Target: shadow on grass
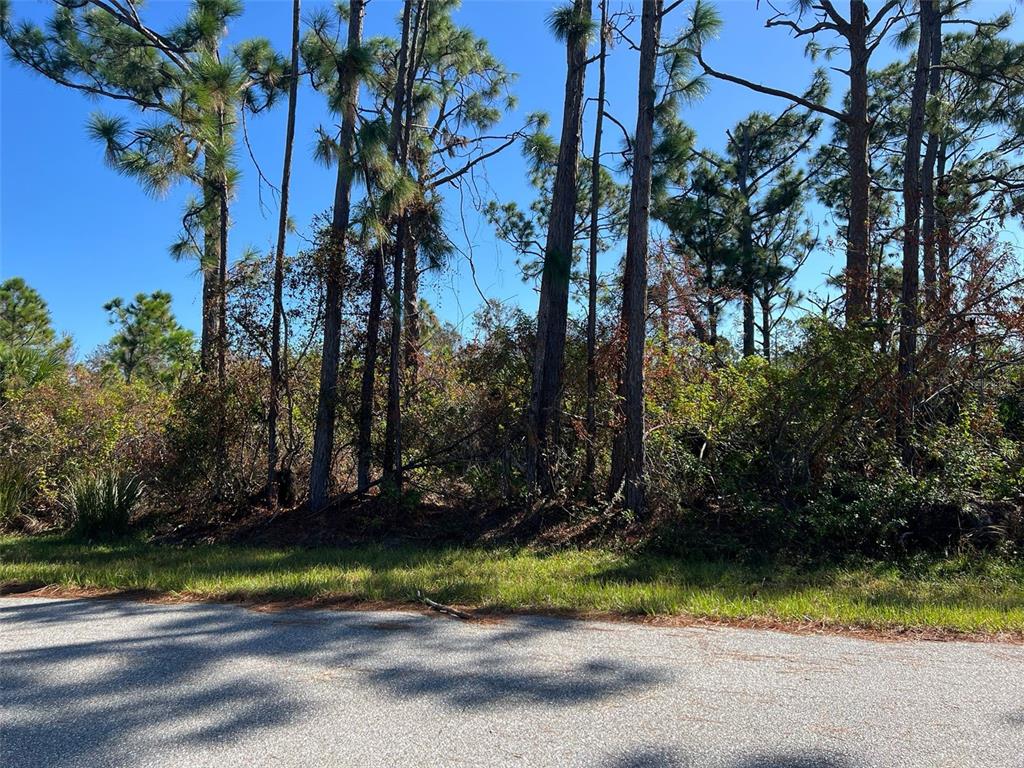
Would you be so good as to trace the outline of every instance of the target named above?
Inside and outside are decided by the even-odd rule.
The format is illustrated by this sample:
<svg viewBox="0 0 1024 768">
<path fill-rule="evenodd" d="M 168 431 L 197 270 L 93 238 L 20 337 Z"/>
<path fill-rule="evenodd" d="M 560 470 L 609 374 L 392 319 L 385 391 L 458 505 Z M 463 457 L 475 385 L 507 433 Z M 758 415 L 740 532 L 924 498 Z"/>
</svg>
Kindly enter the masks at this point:
<svg viewBox="0 0 1024 768">
<path fill-rule="evenodd" d="M 0 539 L 0 562 L 26 581 L 173 592 L 191 591 L 223 599 L 348 598 L 373 601 L 409 602 L 420 589 L 439 602 L 507 610 L 540 609 L 562 611 L 610 610 L 626 614 L 703 613 L 745 618 L 788 604 L 779 619 L 813 613 L 824 596 L 852 622 L 868 625 L 899 619 L 926 627 L 930 616 L 951 617 L 957 622 L 940 628 L 1018 627 L 1024 619 L 1024 583 L 1011 572 L 989 582 L 985 573 L 959 576 L 923 569 L 921 578 L 877 564 L 851 569 L 831 565 L 810 571 L 718 561 L 680 560 L 650 555 L 614 556 L 609 554 L 539 553 L 510 550 L 368 546 L 324 549 L 270 549 L 217 546 L 179 547 L 130 542 L 100 546 L 43 537 L 39 539 Z"/>
<path fill-rule="evenodd" d="M 897 571 L 886 564 L 867 564 L 852 569 L 841 565 L 823 566 L 810 570 L 738 564 L 720 561 L 690 561 L 653 557 L 642 557 L 603 569 L 589 577 L 599 585 L 633 584 L 661 585 L 679 600 L 695 593 L 709 593 L 718 599 L 731 602 L 755 600 L 765 605 L 802 597 L 812 599 L 819 594 L 826 593 L 834 603 L 908 614 L 927 611 L 955 613 L 962 610 L 1001 613 L 1024 611 L 1024 576 L 1015 571 L 1010 577 L 990 578 L 984 572 L 968 574 L 966 578 L 921 572 Z"/>
</svg>

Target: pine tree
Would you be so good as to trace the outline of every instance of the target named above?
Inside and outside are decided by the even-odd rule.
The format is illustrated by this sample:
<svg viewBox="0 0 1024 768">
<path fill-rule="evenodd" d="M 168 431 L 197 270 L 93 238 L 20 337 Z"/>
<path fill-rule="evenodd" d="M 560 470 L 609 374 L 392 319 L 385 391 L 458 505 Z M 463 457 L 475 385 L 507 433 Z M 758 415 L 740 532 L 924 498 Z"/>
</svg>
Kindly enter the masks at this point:
<svg viewBox="0 0 1024 768">
<path fill-rule="evenodd" d="M 694 50 L 705 72 L 714 77 L 765 94 L 785 99 L 842 123 L 846 129 L 846 170 L 849 177 L 849 213 L 846 236 L 846 320 L 852 326 L 870 319 L 870 293 L 869 274 L 871 214 L 871 179 L 868 161 L 871 127 L 869 108 L 869 67 L 871 58 L 896 24 L 905 18 L 906 0 L 887 0 L 876 10 L 870 12 L 864 0 L 851 0 L 846 16 L 829 0 L 802 0 L 789 11 L 773 10 L 773 14 L 766 22 L 766 27 L 790 30 L 794 38 L 809 38 L 808 51 L 813 55 L 823 54 L 830 58 L 842 50 L 848 54 L 849 64 L 844 71 L 849 80 L 849 93 L 844 109 L 838 110 L 826 105 L 827 90 L 823 72 L 816 73 L 815 81 L 806 93 L 799 94 L 768 86 L 716 70 L 704 60 L 701 45 L 695 45 Z M 834 39 L 823 46 L 818 39 L 825 33 Z"/>
<path fill-rule="evenodd" d="M 333 457 L 341 334 L 341 306 L 343 286 L 343 270 L 350 224 L 353 180 L 355 176 L 355 147 L 360 80 L 367 69 L 362 37 L 365 6 L 364 0 L 350 0 L 347 15 L 348 26 L 346 47 L 339 50 L 323 32 L 323 27 L 315 23 L 309 46 L 314 60 L 328 73 L 333 65 L 334 76 L 327 79 L 332 106 L 341 114 L 342 121 L 337 143 L 327 142 L 337 168 L 329 250 L 325 272 L 325 303 L 324 332 L 310 480 L 309 501 L 311 509 L 320 510 L 328 504 Z"/>
<path fill-rule="evenodd" d="M 591 184 L 589 241 L 588 246 L 586 343 L 586 395 L 585 418 L 587 437 L 584 474 L 592 492 L 597 490 L 594 478 L 596 468 L 597 426 L 596 403 L 598 374 L 596 361 L 597 341 L 598 262 L 600 246 L 600 212 L 602 201 L 600 178 L 602 174 L 602 161 L 601 157 L 604 120 L 607 106 L 606 87 L 606 65 L 611 34 L 610 21 L 608 15 L 608 0 L 600 0 L 598 70 L 598 88 L 595 106 L 594 134 L 590 174 Z"/>
<path fill-rule="evenodd" d="M 754 113 L 739 123 L 727 133 L 727 164 L 723 169 L 729 181 L 729 193 L 734 195 L 738 222 L 736 261 L 736 286 L 741 296 L 743 327 L 742 351 L 745 357 L 755 354 L 756 342 L 755 296 L 759 275 L 765 270 L 756 242 L 767 237 L 759 231 L 778 214 L 796 204 L 802 195 L 805 179 L 802 173 L 795 170 L 795 162 L 807 151 L 818 132 L 821 122 L 806 112 L 799 112 L 792 107 L 775 116 L 764 113 Z"/>
<path fill-rule="evenodd" d="M 138 179 L 146 190 L 159 195 L 182 178 L 196 185 L 201 200 L 189 204 L 183 217 L 183 237 L 171 247 L 172 255 L 197 257 L 203 276 L 203 326 L 201 358 L 204 370 L 222 369 L 226 340 L 222 325 L 226 310 L 225 287 L 228 196 L 237 174 L 229 161 L 238 106 L 256 112 L 270 107 L 276 99 L 285 66 L 265 39 L 247 40 L 222 59 L 221 46 L 226 25 L 242 13 L 239 0 L 194 0 L 184 21 L 162 33 L 147 25 L 133 4 L 112 4 L 94 0 L 59 5 L 44 30 L 28 22 L 13 23 L 7 3 L 0 14 L 0 34 L 15 60 L 65 87 L 118 102 L 128 103 L 158 118 L 133 125 L 125 118 L 95 114 L 88 125 L 89 134 L 104 145 L 107 162 L 120 172 Z"/>
<path fill-rule="evenodd" d="M 423 271 L 441 269 L 455 250 L 443 226 L 443 191 L 466 184 L 483 162 L 512 146 L 530 126 L 504 133 L 494 130 L 504 113 L 515 104 L 509 89 L 514 78 L 490 52 L 486 42 L 455 22 L 452 15 L 459 4 L 453 0 L 433 0 L 425 4 L 411 3 L 403 7 L 400 41 L 377 41 L 372 95 L 374 112 L 388 125 L 388 150 L 393 167 L 386 173 L 370 169 L 375 178 L 377 217 L 390 231 L 385 255 L 377 248 L 369 249 L 371 286 L 367 320 L 357 438 L 357 488 L 363 492 L 369 487 L 373 450 L 371 443 L 379 334 L 382 326 L 386 263 L 390 260 L 391 274 L 387 404 L 385 426 L 384 471 L 390 484 L 401 486 L 402 399 L 416 396 L 419 363 L 423 344 L 419 314 L 419 280 Z M 403 59 L 402 38 L 408 49 Z"/>
<path fill-rule="evenodd" d="M 277 503 L 278 447 L 278 421 L 282 372 L 282 324 L 284 313 L 283 293 L 285 272 L 285 250 L 286 246 L 292 153 L 294 140 L 299 70 L 301 0 L 293 0 L 291 54 L 288 91 L 288 111 L 286 127 L 277 238 L 274 261 L 270 356 L 270 385 L 267 420 L 267 501 L 271 504 Z M 283 349 L 283 355 L 287 358 L 287 349 Z"/>
<path fill-rule="evenodd" d="M 0 343 L 9 350 L 30 349 L 42 349 L 52 347 L 56 342 L 56 336 L 52 326 L 51 317 L 48 306 L 40 294 L 21 277 L 12 277 L 0 283 Z"/>
<path fill-rule="evenodd" d="M 916 396 L 917 341 L 919 322 L 920 238 L 921 234 L 921 151 L 925 128 L 925 114 L 932 62 L 931 47 L 935 39 L 934 28 L 941 28 L 941 13 L 938 0 L 921 0 L 919 14 L 919 30 L 904 151 L 902 188 L 904 218 L 898 362 L 900 418 L 897 436 L 904 464 L 912 466 L 914 453 L 912 438 L 915 422 Z"/>
<path fill-rule="evenodd" d="M 194 334 L 180 325 L 172 314 L 170 293 L 159 291 L 149 294 L 139 293 L 131 303 L 117 297 L 103 306 L 109 317 L 109 322 L 117 328 L 117 332 L 101 352 L 104 366 L 120 373 L 126 382 L 141 381 L 168 389 L 174 386 L 191 365 L 194 342 Z"/>
<path fill-rule="evenodd" d="M 671 118 L 682 99 L 698 97 L 702 91 L 702 79 L 691 75 L 692 51 L 681 38 L 663 47 L 661 32 L 664 16 L 680 5 L 680 1 L 665 4 L 662 0 L 644 0 L 641 15 L 640 63 L 638 77 L 636 130 L 629 149 L 631 182 L 622 287 L 623 295 L 620 324 L 625 347 L 619 387 L 621 427 L 613 445 L 609 491 L 615 495 L 622 487 L 625 508 L 634 516 L 645 514 L 647 503 L 645 468 L 646 456 L 644 363 L 646 350 L 649 231 L 653 199 L 657 207 L 666 175 L 655 172 L 659 154 L 677 155 L 682 133 Z M 697 2 L 686 37 L 697 45 L 717 30 L 718 21 Z M 663 142 L 655 142 L 659 116 L 671 126 Z M 659 64 L 668 77 L 664 84 L 658 81 Z"/>
<path fill-rule="evenodd" d="M 566 73 L 561 130 L 542 267 L 532 385 L 527 420 L 526 480 L 531 486 L 538 482 L 545 490 L 552 488 L 551 465 L 559 443 L 559 415 L 567 323 L 570 277 L 573 258 L 577 194 L 577 178 L 582 124 L 587 45 L 592 25 L 592 3 L 588 0 L 575 0 L 572 6 L 563 6 L 550 16 L 551 29 L 566 45 Z"/>
</svg>

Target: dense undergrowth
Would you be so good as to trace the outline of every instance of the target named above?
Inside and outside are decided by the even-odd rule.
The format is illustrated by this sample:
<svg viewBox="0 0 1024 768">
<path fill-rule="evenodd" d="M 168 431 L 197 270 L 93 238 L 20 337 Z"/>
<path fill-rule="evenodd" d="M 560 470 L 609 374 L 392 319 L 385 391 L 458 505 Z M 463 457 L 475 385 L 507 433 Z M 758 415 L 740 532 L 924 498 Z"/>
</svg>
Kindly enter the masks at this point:
<svg viewBox="0 0 1024 768">
<path fill-rule="evenodd" d="M 750 560 L 775 556 L 821 561 L 857 554 L 887 558 L 976 551 L 1014 557 L 1022 544 L 1023 419 L 1020 372 L 981 381 L 971 359 L 949 357 L 942 392 L 923 412 L 912 468 L 899 461 L 892 425 L 890 387 L 893 361 L 860 337 L 819 323 L 806 324 L 801 343 L 774 361 L 714 358 L 718 352 L 702 345 L 661 350 L 652 345 L 649 381 L 651 514 L 644 520 L 631 519 L 605 497 L 608 455 L 600 450 L 594 478 L 583 476 L 583 431 L 570 428 L 558 463 L 558 487 L 539 498 L 527 492 L 519 470 L 523 445 L 522 415 L 528 383 L 529 322 L 517 315 L 483 318 L 474 341 L 446 338 L 423 362 L 421 386 L 407 404 L 408 485 L 400 498 L 386 484 L 373 489 L 369 506 L 348 496 L 353 479 L 343 451 L 334 485 L 343 500 L 319 516 L 322 523 L 344 522 L 338 541 L 382 537 L 465 541 L 492 533 L 500 541 L 643 546 L 662 552 Z M 9 373 L 0 412 L 0 432 L 5 448 L 0 475 L 0 518 L 8 529 L 51 530 L 78 523 L 64 515 L 85 478 L 132 477 L 146 489 L 130 512 L 136 529 L 216 540 L 218 529 L 237 535 L 280 515 L 264 506 L 263 383 L 258 366 L 236 358 L 229 367 L 229 398 L 189 374 L 170 388 L 142 380 L 131 383 L 84 365 L 59 364 L 37 380 Z M 312 370 L 293 370 L 296 397 L 289 424 L 296 446 L 308 445 L 311 411 L 297 394 L 312 392 Z M 306 452 L 295 449 L 287 459 L 294 498 L 302 503 Z M 569 388 L 565 399 L 567 412 L 575 413 L 581 393 Z M 582 350 L 578 338 L 571 346 L 569 382 Z M 342 422 L 338 444 L 347 445 L 352 423 Z M 424 534 L 424 518 L 441 533 Z M 307 515 L 296 531 L 314 524 Z"/>
</svg>

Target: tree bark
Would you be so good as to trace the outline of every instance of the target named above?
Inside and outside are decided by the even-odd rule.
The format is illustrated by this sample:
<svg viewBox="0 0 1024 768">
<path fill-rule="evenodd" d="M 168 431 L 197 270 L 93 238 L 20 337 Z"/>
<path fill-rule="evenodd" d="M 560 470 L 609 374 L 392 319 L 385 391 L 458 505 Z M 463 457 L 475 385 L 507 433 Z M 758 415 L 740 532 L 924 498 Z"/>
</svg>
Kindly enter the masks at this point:
<svg viewBox="0 0 1024 768">
<path fill-rule="evenodd" d="M 375 252 L 372 268 L 370 301 L 368 311 L 361 386 L 357 442 L 357 490 L 362 493 L 368 490 L 371 482 L 370 475 L 372 460 L 372 434 L 373 412 L 382 302 L 385 283 L 385 269 L 383 249 L 378 247 Z"/>
<path fill-rule="evenodd" d="M 921 172 L 922 204 L 922 228 L 924 291 L 924 300 L 930 317 L 933 313 L 937 298 L 937 274 L 935 233 L 936 225 L 935 194 L 935 174 L 940 136 L 938 130 L 929 131 Z M 942 37 L 941 21 L 942 13 L 941 6 L 937 12 L 939 17 L 933 26 L 931 46 L 931 70 L 929 74 L 928 95 L 930 99 L 937 99 L 941 83 Z"/>
<path fill-rule="evenodd" d="M 228 243 L 229 218 L 228 201 L 229 189 L 226 163 L 217 169 L 220 175 L 218 189 L 219 217 L 218 312 L 217 360 L 218 402 L 218 436 L 216 454 L 216 463 L 218 480 L 222 485 L 227 473 L 228 458 L 227 453 L 227 437 L 226 362 L 228 343 L 227 309 Z M 226 117 L 223 105 L 218 111 L 218 140 L 224 146 Z"/>
<path fill-rule="evenodd" d="M 219 188 L 219 254 L 218 277 L 218 340 L 217 348 L 218 360 L 218 381 L 222 395 L 225 389 L 226 377 L 226 359 L 228 343 L 227 312 L 228 239 L 229 221 L 228 199 L 229 191 L 228 186 L 227 169 L 222 167 Z M 219 134 L 222 142 L 224 138 L 225 116 L 222 109 L 219 115 Z"/>
<path fill-rule="evenodd" d="M 388 394 L 385 430 L 384 463 L 384 479 L 401 495 L 403 484 L 402 459 L 402 423 L 401 398 L 403 307 L 403 271 L 409 235 L 408 213 L 404 211 L 398 216 L 395 240 L 393 244 L 393 282 L 391 299 L 392 317 L 390 332 Z M 426 31 L 426 15 L 427 0 L 416 0 L 416 14 L 412 14 L 411 3 L 407 0 L 403 16 L 403 29 L 399 57 L 392 125 L 392 154 L 403 174 L 407 171 L 413 112 L 412 88 L 415 80 L 418 52 L 422 50 L 423 38 Z"/>
<path fill-rule="evenodd" d="M 598 86 L 591 171 L 591 209 L 588 269 L 588 304 L 586 334 L 586 433 L 585 476 L 591 493 L 595 492 L 597 424 L 596 409 L 597 374 L 596 359 L 599 226 L 601 198 L 600 184 L 602 136 L 606 95 L 607 21 L 607 0 L 600 0 L 600 46 L 598 58 Z"/>
<path fill-rule="evenodd" d="M 216 354 L 219 322 L 217 309 L 219 290 L 218 284 L 219 264 L 219 232 L 216 231 L 205 236 L 204 254 L 203 261 L 209 258 L 214 259 L 212 266 L 204 263 L 201 269 L 203 282 L 202 287 L 202 322 L 200 352 L 200 369 L 205 374 L 211 374 L 216 368 Z"/>
<path fill-rule="evenodd" d="M 951 311 L 952 294 L 951 247 L 947 208 L 949 196 L 949 181 L 946 175 L 947 155 L 947 147 L 945 141 L 940 141 L 937 161 L 935 206 L 936 210 L 936 227 L 935 238 L 937 246 L 938 276 L 938 300 L 941 310 L 947 313 Z"/>
<path fill-rule="evenodd" d="M 300 0 L 293 0 L 292 18 L 291 79 L 289 83 L 288 108 L 281 187 L 281 196 L 273 276 L 273 302 L 271 324 L 270 381 L 268 416 L 268 455 L 266 499 L 269 505 L 277 506 L 278 425 L 281 378 L 281 344 L 282 318 L 284 313 L 283 300 L 284 269 L 292 153 L 294 141 L 298 80 L 299 76 Z"/>
<path fill-rule="evenodd" d="M 587 47 L 585 30 L 577 27 L 566 39 L 567 68 L 564 92 L 563 115 L 556 173 L 553 187 L 541 281 L 531 393 L 527 422 L 526 480 L 529 486 L 540 485 L 548 491 L 552 485 L 552 455 L 559 442 L 559 413 L 562 390 L 562 374 L 567 326 L 569 287 L 573 255 L 579 151 L 580 146 Z M 574 0 L 573 9 L 581 27 L 591 19 L 592 0 Z"/>
<path fill-rule="evenodd" d="M 220 232 L 219 222 L 220 210 L 215 171 L 207 156 L 204 160 L 203 179 L 202 185 L 203 209 L 200 215 L 203 221 L 203 253 L 201 259 L 201 270 L 203 279 L 202 294 L 202 321 L 200 355 L 201 371 L 205 374 L 212 374 L 216 368 L 219 333 L 219 319 L 218 304 L 219 300 Z"/>
<path fill-rule="evenodd" d="M 384 463 L 384 477 L 394 485 L 396 491 L 401 492 L 402 484 L 401 461 L 402 450 L 401 443 L 401 378 L 402 304 L 402 285 L 406 231 L 406 220 L 403 215 L 398 221 L 398 231 L 392 250 L 392 290 L 390 298 L 392 311 L 390 327 L 388 393 L 385 432 Z"/>
<path fill-rule="evenodd" d="M 897 438 L 904 464 L 911 467 L 913 459 L 912 439 L 915 421 L 917 340 L 919 321 L 919 269 L 921 182 L 920 166 L 926 102 L 931 59 L 932 27 L 938 21 L 935 0 L 922 0 L 920 7 L 920 31 L 912 93 L 903 171 L 903 204 L 904 212 L 902 273 L 898 362 L 899 390 L 899 417 Z"/>
<path fill-rule="evenodd" d="M 718 338 L 718 308 L 717 303 L 713 294 L 714 276 L 714 268 L 710 257 L 705 264 L 705 278 L 707 286 L 706 310 L 707 318 L 707 343 L 714 348 L 717 344 Z"/>
<path fill-rule="evenodd" d="M 741 159 L 737 171 L 737 183 L 743 206 L 740 216 L 741 282 L 742 326 L 742 349 L 744 358 L 756 355 L 755 343 L 754 278 L 754 257 L 753 228 L 749 188 L 748 183 L 750 151 L 749 133 L 745 128 L 741 137 L 742 145 L 737 147 Z"/>
<path fill-rule="evenodd" d="M 765 360 L 770 362 L 772 358 L 771 349 L 771 337 L 772 333 L 771 314 L 771 303 L 770 299 L 767 295 L 759 299 L 761 307 L 761 333 L 762 353 Z"/>
<path fill-rule="evenodd" d="M 331 230 L 331 240 L 326 269 L 324 337 L 310 479 L 310 506 L 315 510 L 323 509 L 328 503 L 334 446 L 334 433 L 337 405 L 337 380 L 340 354 L 341 316 L 346 240 L 350 222 L 352 181 L 354 174 L 354 153 L 359 85 L 359 72 L 351 62 L 346 62 L 340 75 L 343 98 L 339 152 Z M 347 48 L 351 53 L 361 46 L 365 0 L 350 0 Z"/>
<path fill-rule="evenodd" d="M 870 190 L 870 177 L 868 158 L 870 126 L 868 108 L 868 66 L 870 55 L 867 45 L 867 8 L 863 0 L 851 0 L 848 39 L 850 58 L 849 78 L 850 82 L 850 105 L 847 117 L 848 137 L 848 154 L 850 185 L 849 216 L 847 236 L 846 291 L 846 319 L 848 327 L 855 327 L 868 318 L 870 305 L 869 290 Z"/>
<path fill-rule="evenodd" d="M 418 249 L 414 239 L 409 236 L 405 247 L 403 271 L 403 307 L 404 329 L 403 362 L 409 386 L 415 387 L 418 377 L 420 349 L 420 319 L 418 306 L 419 270 L 417 255 Z"/>
<path fill-rule="evenodd" d="M 621 476 L 624 483 L 624 499 L 626 510 L 639 517 L 646 511 L 644 396 L 644 357 L 646 338 L 647 294 L 647 265 L 656 87 L 656 71 L 663 0 L 644 0 L 642 8 L 637 122 L 633 150 L 633 172 L 629 205 L 622 313 L 622 324 L 626 333 L 626 343 L 622 382 L 623 431 L 620 450 L 613 457 L 621 466 L 613 468 L 613 477 Z"/>
<path fill-rule="evenodd" d="M 756 355 L 755 334 L 756 329 L 754 299 L 753 293 L 754 289 L 753 282 L 749 274 L 743 276 L 743 282 L 741 290 L 743 335 L 742 344 L 742 351 L 743 357 L 751 357 Z"/>
</svg>

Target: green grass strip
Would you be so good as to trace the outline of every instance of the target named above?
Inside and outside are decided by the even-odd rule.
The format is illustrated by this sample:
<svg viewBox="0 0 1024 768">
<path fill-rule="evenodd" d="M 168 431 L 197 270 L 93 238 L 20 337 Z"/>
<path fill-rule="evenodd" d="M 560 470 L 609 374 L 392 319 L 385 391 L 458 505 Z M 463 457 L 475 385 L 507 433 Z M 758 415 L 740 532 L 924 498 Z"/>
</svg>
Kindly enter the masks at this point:
<svg viewBox="0 0 1024 768">
<path fill-rule="evenodd" d="M 993 559 L 964 558 L 918 562 L 911 566 L 876 563 L 808 570 L 628 554 L 596 549 L 543 552 L 528 549 L 426 548 L 370 546 L 316 549 L 279 549 L 218 546 L 181 547 L 133 542 L 105 545 L 76 543 L 57 538 L 0 537 L 0 582 L 32 582 L 62 587 L 152 591 L 213 599 L 345 599 L 394 602 L 414 601 L 418 589 L 438 602 L 500 612 L 544 611 L 694 617 L 714 620 L 759 621 L 857 627 L 883 630 L 914 629 L 973 634 L 1024 633 L 1024 564 Z"/>
</svg>

